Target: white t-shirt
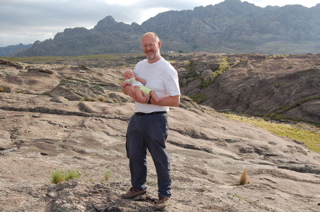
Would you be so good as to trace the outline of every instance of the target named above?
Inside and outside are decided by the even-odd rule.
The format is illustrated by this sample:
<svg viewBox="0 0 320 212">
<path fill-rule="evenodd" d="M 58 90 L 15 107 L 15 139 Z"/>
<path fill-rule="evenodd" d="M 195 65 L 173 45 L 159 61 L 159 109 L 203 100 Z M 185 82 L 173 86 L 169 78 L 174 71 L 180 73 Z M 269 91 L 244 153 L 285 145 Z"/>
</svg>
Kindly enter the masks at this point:
<svg viewBox="0 0 320 212">
<path fill-rule="evenodd" d="M 146 80 L 146 86 L 154 90 L 158 97 L 176 96 L 180 94 L 180 90 L 178 78 L 178 74 L 174 67 L 162 57 L 160 60 L 154 63 L 149 63 L 147 59 L 142 61 L 138 62 L 134 69 L 134 71 L 137 77 L 140 77 Z M 161 106 L 150 104 L 142 104 L 135 102 L 135 112 L 151 113 L 157 111 L 169 111 L 169 106 Z"/>
</svg>

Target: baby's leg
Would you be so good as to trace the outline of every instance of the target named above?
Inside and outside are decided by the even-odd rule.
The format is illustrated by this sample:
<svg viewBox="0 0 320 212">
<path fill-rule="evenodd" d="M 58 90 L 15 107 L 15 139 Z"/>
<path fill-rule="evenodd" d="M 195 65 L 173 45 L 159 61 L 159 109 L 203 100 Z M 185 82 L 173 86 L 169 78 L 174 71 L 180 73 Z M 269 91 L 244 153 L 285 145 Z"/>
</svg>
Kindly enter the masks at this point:
<svg viewBox="0 0 320 212">
<path fill-rule="evenodd" d="M 146 102 L 147 101 L 149 97 L 146 95 L 145 94 L 142 90 L 141 91 L 139 87 L 135 87 L 135 93 L 137 98 L 142 102 Z"/>
<path fill-rule="evenodd" d="M 161 97 L 158 97 L 154 91 L 152 91 L 149 93 L 152 98 L 152 100 L 153 98 L 155 102 L 161 102 L 163 99 L 163 97 L 159 98 Z"/>
</svg>

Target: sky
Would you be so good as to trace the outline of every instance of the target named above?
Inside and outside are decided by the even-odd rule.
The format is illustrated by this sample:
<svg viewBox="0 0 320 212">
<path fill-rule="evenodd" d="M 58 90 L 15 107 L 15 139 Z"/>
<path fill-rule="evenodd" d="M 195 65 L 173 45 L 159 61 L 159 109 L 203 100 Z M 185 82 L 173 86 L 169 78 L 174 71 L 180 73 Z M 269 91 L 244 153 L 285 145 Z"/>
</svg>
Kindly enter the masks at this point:
<svg viewBox="0 0 320 212">
<path fill-rule="evenodd" d="M 139 24 L 160 13 L 171 10 L 179 11 L 186 10 L 192 10 L 196 7 L 219 4 L 225 0 L 0 0 L 0 47 L 5 47 L 10 45 L 25 44 L 32 44 L 37 40 L 42 41 L 54 37 L 57 33 L 62 32 L 67 28 L 84 27 L 91 30 L 98 22 L 108 16 L 112 16 L 116 22 L 123 22 L 129 24 L 134 22 Z M 314 6 L 320 2 L 320 0 L 247 0 L 245 1 L 260 7 L 273 6 L 282 6 L 296 4 L 304 6 L 309 8 Z"/>
</svg>

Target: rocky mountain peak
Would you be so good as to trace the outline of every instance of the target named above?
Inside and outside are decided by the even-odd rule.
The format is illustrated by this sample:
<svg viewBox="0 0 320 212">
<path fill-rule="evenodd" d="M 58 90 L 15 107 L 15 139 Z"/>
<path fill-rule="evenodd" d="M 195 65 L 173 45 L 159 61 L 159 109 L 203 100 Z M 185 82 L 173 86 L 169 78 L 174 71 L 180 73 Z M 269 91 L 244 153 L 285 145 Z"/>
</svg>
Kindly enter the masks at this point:
<svg viewBox="0 0 320 212">
<path fill-rule="evenodd" d="M 108 16 L 98 22 L 96 26 L 94 27 L 94 31 L 104 32 L 106 31 L 113 26 L 117 24 L 117 22 L 115 20 L 112 16 Z"/>
</svg>

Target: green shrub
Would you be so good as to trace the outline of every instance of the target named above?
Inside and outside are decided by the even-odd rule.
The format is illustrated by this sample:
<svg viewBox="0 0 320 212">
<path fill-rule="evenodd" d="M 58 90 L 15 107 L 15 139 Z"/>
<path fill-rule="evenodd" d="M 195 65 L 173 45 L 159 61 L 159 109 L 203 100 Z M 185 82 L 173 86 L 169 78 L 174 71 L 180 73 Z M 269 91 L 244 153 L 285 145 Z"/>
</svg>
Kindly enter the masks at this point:
<svg viewBox="0 0 320 212">
<path fill-rule="evenodd" d="M 214 80 L 219 76 L 225 72 L 223 70 L 219 70 L 214 72 L 213 72 L 210 78 L 206 80 L 202 79 L 199 85 L 200 88 L 202 89 L 207 87 L 212 84 L 213 84 Z"/>
<path fill-rule="evenodd" d="M 206 101 L 206 97 L 205 94 L 193 94 L 195 95 L 191 95 L 190 98 L 195 102 L 199 104 L 204 103 L 202 102 Z"/>
<path fill-rule="evenodd" d="M 221 61 L 221 63 L 217 71 L 221 71 L 223 72 L 230 69 L 230 67 L 229 58 L 225 57 L 227 58 L 222 58 Z"/>
<path fill-rule="evenodd" d="M 200 84 L 199 85 L 200 88 L 202 89 L 207 87 L 212 84 L 215 80 L 215 79 L 221 75 L 226 71 L 230 69 L 230 67 L 229 58 L 226 57 L 221 59 L 221 63 L 217 70 L 213 72 L 210 78 L 206 80 L 202 79 Z"/>
</svg>

